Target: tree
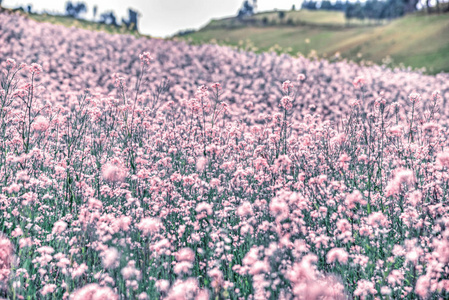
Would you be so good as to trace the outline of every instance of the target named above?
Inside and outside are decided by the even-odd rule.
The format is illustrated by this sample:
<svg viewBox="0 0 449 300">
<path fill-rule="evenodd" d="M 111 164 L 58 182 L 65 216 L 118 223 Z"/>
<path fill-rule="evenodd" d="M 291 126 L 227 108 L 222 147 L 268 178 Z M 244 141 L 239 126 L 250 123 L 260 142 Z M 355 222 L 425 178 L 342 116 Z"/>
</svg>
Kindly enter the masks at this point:
<svg viewBox="0 0 449 300">
<path fill-rule="evenodd" d="M 384 19 L 391 19 L 403 16 L 405 12 L 405 6 L 403 0 L 369 0 L 363 3 L 359 2 L 355 3 L 346 2 L 345 16 L 348 20 L 352 18 L 363 19 L 379 20 Z"/>
<path fill-rule="evenodd" d="M 70 1 L 66 3 L 66 15 L 74 18 L 78 18 L 81 13 L 85 13 L 87 10 L 87 8 L 85 4 L 81 2 L 79 2 L 74 4 Z"/>
<path fill-rule="evenodd" d="M 315 1 L 304 1 L 302 4 L 302 8 L 304 9 L 315 10 L 317 9 L 318 3 Z"/>
<path fill-rule="evenodd" d="M 331 2 L 328 0 L 324 0 L 326 1 L 322 1 L 321 4 L 320 9 L 325 10 L 333 10 L 333 6 Z"/>
<path fill-rule="evenodd" d="M 138 12 L 131 9 L 128 9 L 128 20 L 122 19 L 122 23 L 123 23 L 128 27 L 126 28 L 134 30 L 138 31 Z"/>
<path fill-rule="evenodd" d="M 369 0 L 364 4 L 363 8 L 364 16 L 369 19 L 381 20 L 386 4 L 384 1 L 374 0 Z"/>
<path fill-rule="evenodd" d="M 268 23 L 268 19 L 265 15 L 262 19 L 262 23 L 263 25 L 267 25 Z"/>
<path fill-rule="evenodd" d="M 247 16 L 250 16 L 254 14 L 254 6 L 247 0 L 243 2 L 243 6 L 242 7 L 239 11 L 237 17 L 240 18 Z"/>
<path fill-rule="evenodd" d="M 333 7 L 334 10 L 339 11 L 345 11 L 346 7 L 346 4 L 341 0 L 337 0 L 339 1 L 336 1 Z"/>
<path fill-rule="evenodd" d="M 99 23 L 110 25 L 118 26 L 116 17 L 112 11 L 110 12 L 106 12 L 100 15 L 100 19 Z"/>
<path fill-rule="evenodd" d="M 352 3 L 347 2 L 347 4 L 345 12 L 345 18 L 349 20 L 353 18 L 360 19 L 365 19 L 365 15 L 363 7 L 361 3 L 360 2 Z"/>
<path fill-rule="evenodd" d="M 405 12 L 408 13 L 413 12 L 417 10 L 417 6 L 419 2 L 419 0 L 403 0 L 404 4 Z"/>
<path fill-rule="evenodd" d="M 285 17 L 285 15 L 286 15 L 284 11 L 279 11 L 278 14 L 278 16 L 281 22 L 282 22 Z"/>
</svg>

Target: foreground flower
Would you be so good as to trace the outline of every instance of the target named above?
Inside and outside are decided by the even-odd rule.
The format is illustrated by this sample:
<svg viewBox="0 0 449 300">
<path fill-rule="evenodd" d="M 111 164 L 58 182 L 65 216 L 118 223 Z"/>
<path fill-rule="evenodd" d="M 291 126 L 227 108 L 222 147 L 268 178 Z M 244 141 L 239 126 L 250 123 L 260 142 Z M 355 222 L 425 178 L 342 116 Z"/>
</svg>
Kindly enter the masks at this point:
<svg viewBox="0 0 449 300">
<path fill-rule="evenodd" d="M 118 295 L 114 293 L 114 292 L 111 288 L 107 287 L 103 287 L 95 283 L 94 283 L 86 285 L 82 288 L 77 290 L 70 296 L 70 300 L 114 300 L 119 299 Z"/>
<path fill-rule="evenodd" d="M 7 283 L 10 273 L 11 269 L 12 257 L 13 253 L 12 244 L 7 238 L 1 235 L 0 236 L 0 291 L 2 287 L 2 286 Z"/>
</svg>

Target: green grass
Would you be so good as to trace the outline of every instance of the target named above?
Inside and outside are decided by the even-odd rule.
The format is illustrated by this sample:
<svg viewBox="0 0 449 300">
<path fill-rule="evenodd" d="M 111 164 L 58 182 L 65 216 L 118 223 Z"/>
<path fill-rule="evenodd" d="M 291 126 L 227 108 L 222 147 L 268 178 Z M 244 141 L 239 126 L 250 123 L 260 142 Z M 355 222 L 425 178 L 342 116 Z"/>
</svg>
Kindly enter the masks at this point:
<svg viewBox="0 0 449 300">
<path fill-rule="evenodd" d="M 378 24 L 367 22 L 353 22 L 347 24 L 343 13 L 337 12 L 300 10 L 302 11 L 288 12 L 281 25 L 277 12 L 264 13 L 256 15 L 246 21 L 241 22 L 234 18 L 212 21 L 207 27 L 181 38 L 196 43 L 202 43 L 215 42 L 239 47 L 255 51 L 271 51 L 286 52 L 293 55 L 300 53 L 306 55 L 315 53 L 320 57 L 332 57 L 337 53 L 343 58 L 358 62 L 362 61 L 368 61 L 380 64 L 389 56 L 393 61 L 393 65 L 401 64 L 415 68 L 425 68 L 427 73 L 434 74 L 441 72 L 449 72 L 449 14 L 432 15 L 414 14 L 383 24 Z M 268 20 L 266 27 L 260 22 L 264 17 Z M 290 18 L 292 20 L 289 25 L 285 21 Z"/>
</svg>

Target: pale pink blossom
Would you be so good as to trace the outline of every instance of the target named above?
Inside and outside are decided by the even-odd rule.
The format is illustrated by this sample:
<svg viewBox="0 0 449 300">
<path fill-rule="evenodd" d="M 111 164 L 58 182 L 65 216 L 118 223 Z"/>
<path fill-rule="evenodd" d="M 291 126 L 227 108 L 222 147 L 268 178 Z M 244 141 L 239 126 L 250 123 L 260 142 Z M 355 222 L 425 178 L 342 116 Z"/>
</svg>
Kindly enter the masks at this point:
<svg viewBox="0 0 449 300">
<path fill-rule="evenodd" d="M 138 223 L 136 227 L 140 230 L 141 230 L 143 235 L 146 236 L 157 233 L 162 227 L 162 224 L 160 220 L 156 218 L 154 218 L 148 217 L 150 218 L 145 218 L 140 221 L 140 223 Z"/>
<path fill-rule="evenodd" d="M 84 287 L 77 290 L 71 295 L 70 296 L 70 300 L 118 300 L 119 296 L 116 294 L 114 292 L 110 287 L 102 287 L 95 283 L 93 283 L 85 286 Z"/>
<path fill-rule="evenodd" d="M 0 286 L 7 281 L 11 270 L 11 265 L 13 257 L 12 258 L 13 252 L 13 246 L 11 242 L 5 237 L 1 235 L 0 236 Z"/>
<path fill-rule="evenodd" d="M 112 164 L 109 163 L 103 166 L 102 175 L 105 180 L 112 182 L 120 182 L 124 180 L 126 178 L 127 174 L 126 170 L 122 167 Z"/>
<path fill-rule="evenodd" d="M 347 251 L 342 248 L 334 248 L 330 250 L 327 255 L 327 261 L 329 264 L 334 262 L 337 261 L 341 264 L 346 264 L 348 260 L 349 255 L 347 252 Z"/>
</svg>

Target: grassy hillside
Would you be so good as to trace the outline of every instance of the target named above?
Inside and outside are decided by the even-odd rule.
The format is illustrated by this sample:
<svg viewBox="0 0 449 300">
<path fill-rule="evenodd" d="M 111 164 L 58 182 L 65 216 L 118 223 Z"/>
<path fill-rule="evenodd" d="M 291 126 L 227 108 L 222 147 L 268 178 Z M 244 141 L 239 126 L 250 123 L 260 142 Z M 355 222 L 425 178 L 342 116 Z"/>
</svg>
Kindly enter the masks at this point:
<svg viewBox="0 0 449 300">
<path fill-rule="evenodd" d="M 355 61 L 371 61 L 379 64 L 388 61 L 393 65 L 403 64 L 415 68 L 425 68 L 428 73 L 433 74 L 441 72 L 449 72 L 449 14 L 431 15 L 414 14 L 383 24 L 358 22 L 352 21 L 348 24 L 345 19 L 343 13 L 337 12 L 300 10 L 302 11 L 286 12 L 284 19 L 280 20 L 277 12 L 264 13 L 258 14 L 242 22 L 234 18 L 213 21 L 203 29 L 182 37 L 194 43 L 215 42 L 236 46 L 256 51 L 272 51 L 285 52 L 295 55 L 299 52 L 304 55 L 316 55 L 320 57 L 334 57 L 338 53 L 337 57 L 349 59 Z"/>
</svg>

